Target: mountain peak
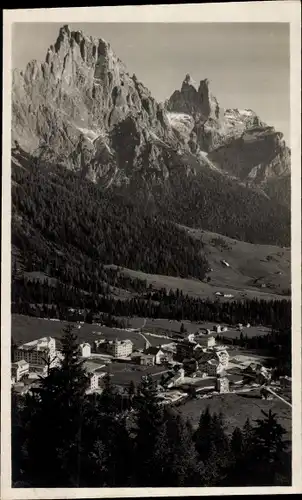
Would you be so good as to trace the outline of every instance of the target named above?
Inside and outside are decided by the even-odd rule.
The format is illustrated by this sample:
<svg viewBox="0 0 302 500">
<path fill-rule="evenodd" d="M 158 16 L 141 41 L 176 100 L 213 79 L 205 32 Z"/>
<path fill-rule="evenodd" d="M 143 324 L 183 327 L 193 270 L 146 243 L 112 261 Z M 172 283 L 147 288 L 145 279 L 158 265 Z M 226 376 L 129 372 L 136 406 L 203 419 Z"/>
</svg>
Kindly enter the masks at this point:
<svg viewBox="0 0 302 500">
<path fill-rule="evenodd" d="M 198 87 L 197 83 L 194 80 L 190 75 L 191 74 L 186 74 L 186 75 L 183 81 L 182 86 L 182 91 L 187 87 L 193 87 L 197 92 Z"/>
<path fill-rule="evenodd" d="M 210 91 L 209 86 L 209 80 L 205 79 L 200 81 L 199 85 L 193 80 L 189 74 L 187 74 L 182 84 L 180 91 L 175 91 L 167 102 L 167 109 L 172 112 L 187 113 L 193 116 L 198 116 L 203 123 L 210 118 L 215 119 L 219 119 L 220 109 L 217 100 Z"/>
</svg>

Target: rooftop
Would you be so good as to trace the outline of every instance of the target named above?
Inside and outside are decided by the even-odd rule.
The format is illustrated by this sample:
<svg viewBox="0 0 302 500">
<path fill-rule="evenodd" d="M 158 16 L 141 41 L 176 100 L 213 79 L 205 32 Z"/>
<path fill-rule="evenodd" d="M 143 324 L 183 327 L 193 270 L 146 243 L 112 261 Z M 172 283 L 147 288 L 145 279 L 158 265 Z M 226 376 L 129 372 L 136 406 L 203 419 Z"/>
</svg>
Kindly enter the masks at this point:
<svg viewBox="0 0 302 500">
<path fill-rule="evenodd" d="M 208 364 L 209 362 L 209 364 L 218 366 L 219 365 L 219 361 L 216 359 L 211 359 L 207 361 Z"/>
<path fill-rule="evenodd" d="M 122 345 L 123 344 L 132 344 L 133 346 L 133 342 L 129 339 L 122 340 L 116 339 L 114 340 L 110 340 L 109 343 L 110 344 Z"/>
<path fill-rule="evenodd" d="M 24 360 L 21 360 L 17 361 L 13 363 L 12 364 L 13 367 L 20 367 L 24 366 L 22 367 L 29 365 L 27 364 L 29 363 Z"/>
<path fill-rule="evenodd" d="M 149 354 L 154 355 L 158 354 L 159 351 L 161 351 L 161 347 L 150 346 L 149 348 L 145 350 L 144 354 Z"/>
<path fill-rule="evenodd" d="M 32 350 L 37 349 L 42 350 L 47 350 L 48 346 L 49 343 L 54 340 L 52 337 L 45 337 L 25 343 L 19 346 L 18 349 L 23 350 Z"/>
</svg>

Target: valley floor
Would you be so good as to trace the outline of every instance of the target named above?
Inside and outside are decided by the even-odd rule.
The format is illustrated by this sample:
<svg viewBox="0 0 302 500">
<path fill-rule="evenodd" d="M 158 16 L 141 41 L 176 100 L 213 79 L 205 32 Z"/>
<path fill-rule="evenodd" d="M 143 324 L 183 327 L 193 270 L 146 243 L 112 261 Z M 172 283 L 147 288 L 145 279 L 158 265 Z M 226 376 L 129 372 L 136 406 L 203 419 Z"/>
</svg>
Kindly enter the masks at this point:
<svg viewBox="0 0 302 500">
<path fill-rule="evenodd" d="M 227 431 L 231 433 L 236 426 L 242 427 L 248 417 L 252 421 L 263 416 L 262 412 L 270 409 L 277 414 L 279 420 L 286 430 L 286 439 L 291 440 L 291 406 L 275 396 L 272 400 L 262 400 L 260 390 L 251 386 L 245 393 L 235 388 L 236 393 L 222 394 L 215 393 L 209 397 L 205 398 L 200 395 L 195 399 L 188 399 L 183 401 L 178 408 L 179 412 L 192 421 L 193 425 L 197 425 L 201 413 L 208 405 L 213 413 L 223 411 L 226 421 Z M 143 349 L 146 337 L 152 346 L 156 346 L 169 343 L 173 334 L 179 334 L 181 322 L 162 319 L 136 318 L 129 319 L 131 328 L 127 330 L 106 327 L 96 324 L 84 324 L 76 330 L 79 340 L 91 342 L 99 338 L 99 334 L 103 334 L 109 339 L 131 339 L 134 345 L 134 349 Z M 18 344 L 49 335 L 59 340 L 62 335 L 62 330 L 66 323 L 62 321 L 42 319 L 15 314 L 12 314 L 12 337 Z M 160 366 L 145 367 L 123 362 L 113 362 L 105 366 L 101 359 L 102 355 L 95 354 L 86 362 L 99 364 L 102 371 L 106 371 L 111 374 L 113 383 L 123 387 L 128 386 L 131 380 L 137 385 L 140 381 L 142 376 L 147 373 L 156 378 L 167 372 L 167 368 Z M 237 370 L 241 363 L 263 362 L 266 356 L 262 356 L 260 351 L 248 351 L 236 346 L 229 346 L 230 361 L 229 366 L 231 372 Z M 196 323 L 184 320 L 183 325 L 188 333 L 196 332 L 201 327 L 213 330 L 214 323 Z M 263 327 L 244 328 L 244 333 L 250 337 L 268 334 L 270 329 Z M 229 327 L 223 335 L 229 338 L 234 338 L 240 335 L 236 328 Z M 285 395 L 285 399 L 290 402 L 290 395 Z"/>
<path fill-rule="evenodd" d="M 136 317 L 128 319 L 132 329 L 142 329 L 144 335 L 147 335 L 149 342 L 154 346 L 165 344 L 170 341 L 173 334 L 179 334 L 182 322 L 188 333 L 196 332 L 199 328 L 213 329 L 215 323 L 203 322 L 196 323 L 185 320 L 181 322 L 175 320 L 143 318 Z M 12 314 L 12 336 L 17 343 L 22 343 L 37 339 L 43 336 L 52 336 L 56 338 L 60 338 L 63 329 L 67 323 L 63 321 L 38 318 L 16 314 Z M 98 339 L 99 334 L 103 334 L 109 339 L 130 339 L 134 343 L 134 347 L 139 349 L 144 347 L 145 341 L 139 332 L 106 327 L 96 323 L 92 324 L 85 323 L 76 331 L 80 341 L 92 342 Z M 268 334 L 271 329 L 261 326 L 244 328 L 244 334 L 250 337 Z M 235 327 L 228 327 L 227 331 L 222 333 L 224 337 L 231 338 L 239 337 L 240 333 Z"/>
</svg>

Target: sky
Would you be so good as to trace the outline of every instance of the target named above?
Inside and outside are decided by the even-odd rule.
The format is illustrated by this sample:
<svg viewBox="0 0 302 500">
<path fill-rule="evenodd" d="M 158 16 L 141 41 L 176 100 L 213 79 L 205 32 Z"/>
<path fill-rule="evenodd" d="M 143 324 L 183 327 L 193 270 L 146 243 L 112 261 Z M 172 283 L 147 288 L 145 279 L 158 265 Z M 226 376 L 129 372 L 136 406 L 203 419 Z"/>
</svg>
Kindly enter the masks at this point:
<svg viewBox="0 0 302 500">
<path fill-rule="evenodd" d="M 16 23 L 13 28 L 12 57 L 13 66 L 23 70 L 29 60 L 44 61 L 48 47 L 56 41 L 60 26 L 68 24 L 71 30 L 81 30 L 86 34 L 107 40 L 120 59 L 124 62 L 130 74 L 134 73 L 146 85 L 157 100 L 162 101 L 169 97 L 175 89 L 180 89 L 183 80 L 188 72 L 196 82 L 206 78 L 210 81 L 211 90 L 222 108 L 248 108 L 254 110 L 262 120 L 284 134 L 285 139 L 289 142 L 290 112 L 290 69 L 289 24 L 285 23 L 93 23 L 69 23 L 65 21 L 61 23 Z"/>
</svg>

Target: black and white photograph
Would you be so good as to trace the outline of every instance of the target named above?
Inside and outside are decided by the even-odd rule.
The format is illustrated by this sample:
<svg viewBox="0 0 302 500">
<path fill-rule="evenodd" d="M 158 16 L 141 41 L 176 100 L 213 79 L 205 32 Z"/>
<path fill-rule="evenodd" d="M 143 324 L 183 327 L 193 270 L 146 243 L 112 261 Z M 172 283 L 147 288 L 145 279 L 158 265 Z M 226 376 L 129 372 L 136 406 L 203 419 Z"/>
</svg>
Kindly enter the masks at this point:
<svg viewBox="0 0 302 500">
<path fill-rule="evenodd" d="M 211 488 L 291 488 L 293 484 L 293 423 L 294 397 L 293 351 L 300 352 L 301 330 L 293 327 L 292 252 L 292 176 L 300 171 L 299 159 L 293 163 L 293 138 L 291 106 L 291 21 L 211 22 L 103 21 L 101 7 L 97 16 L 72 16 L 71 8 L 41 21 L 29 16 L 11 24 L 9 83 L 10 129 L 9 158 L 10 236 L 8 251 L 10 282 L 6 291 L 10 320 L 6 343 L 9 354 L 10 421 L 6 428 L 10 449 L 10 486 L 17 499 L 19 491 L 78 488 L 199 488 L 199 495 Z"/>
</svg>

